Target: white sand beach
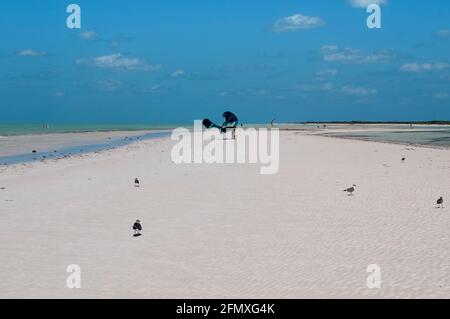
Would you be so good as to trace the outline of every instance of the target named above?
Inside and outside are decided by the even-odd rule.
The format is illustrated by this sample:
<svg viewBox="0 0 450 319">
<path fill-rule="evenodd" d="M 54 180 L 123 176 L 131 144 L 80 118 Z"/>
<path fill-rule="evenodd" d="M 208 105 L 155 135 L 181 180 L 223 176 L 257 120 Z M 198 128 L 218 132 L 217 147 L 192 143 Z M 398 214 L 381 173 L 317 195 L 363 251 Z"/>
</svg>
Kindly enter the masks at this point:
<svg viewBox="0 0 450 319">
<path fill-rule="evenodd" d="M 277 175 L 261 175 L 258 165 L 227 164 L 175 165 L 169 155 L 175 142 L 165 138 L 137 142 L 118 149 L 57 160 L 0 167 L 0 236 L 0 298 L 326 298 L 450 298 L 450 150 L 331 138 L 293 131 L 280 133 L 280 167 Z M 66 288 L 67 268 L 71 263 L 81 266 L 81 289 Z M 381 289 L 369 289 L 366 284 L 367 267 L 372 264 L 381 266 Z M 134 239 L 131 227 L 136 218 L 142 220 L 143 236 Z M 353 197 L 342 190 L 354 184 L 358 185 Z M 446 201 L 443 209 L 436 208 L 436 201 L 442 195 Z M 141 187 L 134 188 L 134 177 L 140 178 Z"/>
</svg>

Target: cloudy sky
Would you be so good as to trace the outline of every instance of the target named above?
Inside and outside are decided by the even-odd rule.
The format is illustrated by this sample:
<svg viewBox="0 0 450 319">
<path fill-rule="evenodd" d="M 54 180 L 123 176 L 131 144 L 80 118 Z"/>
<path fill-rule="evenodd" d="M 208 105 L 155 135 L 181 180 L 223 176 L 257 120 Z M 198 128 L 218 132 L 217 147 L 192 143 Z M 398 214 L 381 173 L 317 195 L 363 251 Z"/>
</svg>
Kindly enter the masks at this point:
<svg viewBox="0 0 450 319">
<path fill-rule="evenodd" d="M 193 119 L 209 118 L 219 121 L 223 110 L 235 111 L 245 123 L 268 122 L 275 117 L 277 121 L 338 120 L 413 120 L 450 119 L 450 2 L 439 0 L 422 1 L 392 0 L 258 0 L 198 0 L 194 1 L 178 0 L 127 1 L 73 0 L 81 6 L 82 29 L 68 29 L 66 25 L 66 6 L 70 3 L 59 0 L 34 1 L 17 0 L 3 3 L 0 12 L 2 39 L 0 46 L 0 122 L 147 123 L 191 123 Z M 366 25 L 366 4 L 378 2 L 382 8 L 382 30 L 369 30 Z"/>
</svg>

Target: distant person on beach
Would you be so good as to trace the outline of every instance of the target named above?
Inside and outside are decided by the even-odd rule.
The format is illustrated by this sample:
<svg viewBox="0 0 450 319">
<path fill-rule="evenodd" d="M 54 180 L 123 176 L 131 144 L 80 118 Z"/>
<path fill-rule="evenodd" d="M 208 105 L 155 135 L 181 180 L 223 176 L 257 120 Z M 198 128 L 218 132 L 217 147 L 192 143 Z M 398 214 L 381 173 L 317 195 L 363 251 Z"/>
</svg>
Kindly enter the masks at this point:
<svg viewBox="0 0 450 319">
<path fill-rule="evenodd" d="M 140 220 L 136 220 L 136 221 L 133 226 L 132 229 L 133 227 L 134 232 L 134 236 L 136 237 L 141 235 L 142 227 Z"/>
<path fill-rule="evenodd" d="M 270 128 L 273 128 L 275 120 L 275 118 L 271 120 L 270 124 Z"/>
<path fill-rule="evenodd" d="M 140 187 L 140 182 L 138 178 L 135 178 L 134 184 L 135 182 L 135 187 Z"/>
</svg>

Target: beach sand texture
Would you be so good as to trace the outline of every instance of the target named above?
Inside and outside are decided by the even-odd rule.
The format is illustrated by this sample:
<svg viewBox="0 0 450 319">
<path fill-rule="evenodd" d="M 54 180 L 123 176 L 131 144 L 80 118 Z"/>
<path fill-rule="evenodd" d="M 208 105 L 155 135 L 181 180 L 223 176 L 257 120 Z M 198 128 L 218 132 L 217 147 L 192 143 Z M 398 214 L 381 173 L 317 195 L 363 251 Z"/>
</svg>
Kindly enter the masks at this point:
<svg viewBox="0 0 450 319">
<path fill-rule="evenodd" d="M 450 298 L 450 150 L 415 147 L 308 135 L 304 132 L 280 132 L 280 170 L 276 175 L 260 175 L 258 165 L 175 165 L 169 156 L 175 142 L 167 138 L 142 141 L 115 150 L 52 161 L 0 167 L 0 213 L 0 298 L 9 298 L 347 298 Z M 381 289 L 369 289 L 366 284 L 367 268 L 371 263 L 381 266 Z M 81 268 L 81 289 L 68 289 L 66 266 L 77 263 Z M 136 219 L 142 220 L 143 236 L 134 239 L 131 227 Z M 350 197 L 342 190 L 354 184 L 358 185 L 355 195 Z M 440 195 L 447 199 L 445 209 L 438 209 L 435 204 Z M 134 188 L 134 177 L 140 178 L 141 187 Z"/>
</svg>

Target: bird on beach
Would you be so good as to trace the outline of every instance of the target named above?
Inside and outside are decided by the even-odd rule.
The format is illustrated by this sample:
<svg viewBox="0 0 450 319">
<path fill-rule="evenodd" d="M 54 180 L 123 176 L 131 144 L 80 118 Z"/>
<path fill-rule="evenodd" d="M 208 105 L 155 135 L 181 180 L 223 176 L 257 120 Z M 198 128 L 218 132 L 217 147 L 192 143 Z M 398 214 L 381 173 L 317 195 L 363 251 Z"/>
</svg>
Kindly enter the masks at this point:
<svg viewBox="0 0 450 319">
<path fill-rule="evenodd" d="M 140 182 L 138 178 L 135 178 L 134 184 L 135 182 L 135 187 L 140 187 Z"/>
<path fill-rule="evenodd" d="M 404 162 L 405 162 L 406 158 L 404 156 L 401 161 Z"/>
<path fill-rule="evenodd" d="M 135 237 L 141 236 L 142 227 L 141 222 L 140 220 L 135 220 L 137 221 L 133 224 L 134 236 Z"/>
<path fill-rule="evenodd" d="M 443 201 L 444 203 L 443 197 L 440 197 L 437 201 L 438 208 L 444 208 L 443 205 Z"/>
<path fill-rule="evenodd" d="M 350 197 L 351 196 L 352 196 L 354 192 L 356 189 L 356 185 L 354 184 L 353 186 L 344 190 L 344 192 L 348 192 Z"/>
</svg>

